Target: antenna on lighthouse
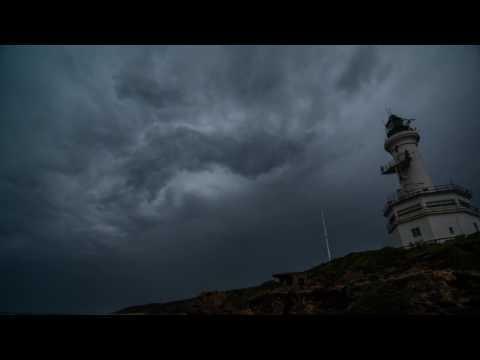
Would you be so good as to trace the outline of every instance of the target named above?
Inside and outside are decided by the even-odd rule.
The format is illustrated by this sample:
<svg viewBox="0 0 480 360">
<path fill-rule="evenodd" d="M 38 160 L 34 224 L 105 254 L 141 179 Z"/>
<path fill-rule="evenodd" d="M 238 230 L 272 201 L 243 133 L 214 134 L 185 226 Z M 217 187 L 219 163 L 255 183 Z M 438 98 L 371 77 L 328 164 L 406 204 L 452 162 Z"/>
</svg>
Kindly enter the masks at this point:
<svg viewBox="0 0 480 360">
<path fill-rule="evenodd" d="M 329 244 L 328 240 L 328 236 L 327 229 L 324 216 L 323 210 L 321 210 L 322 221 L 324 232 L 324 234 L 326 245 L 329 261 L 331 261 L 331 256 Z"/>
</svg>

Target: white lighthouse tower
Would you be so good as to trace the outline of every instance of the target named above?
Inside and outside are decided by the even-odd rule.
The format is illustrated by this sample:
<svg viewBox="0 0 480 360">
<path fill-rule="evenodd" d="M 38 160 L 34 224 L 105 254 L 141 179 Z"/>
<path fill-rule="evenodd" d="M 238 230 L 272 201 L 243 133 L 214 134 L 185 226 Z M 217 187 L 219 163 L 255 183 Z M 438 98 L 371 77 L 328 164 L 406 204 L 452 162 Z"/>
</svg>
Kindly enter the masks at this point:
<svg viewBox="0 0 480 360">
<path fill-rule="evenodd" d="M 404 246 L 416 242 L 445 239 L 459 235 L 465 235 L 480 231 L 480 211 L 471 205 L 472 193 L 466 189 L 453 184 L 434 186 L 425 166 L 418 147 L 420 136 L 416 129 L 411 127 L 411 119 L 404 119 L 392 114 L 385 125 L 387 134 L 384 148 L 394 158 L 391 162 L 381 168 L 381 174 L 397 174 L 399 180 L 400 188 L 388 199 L 384 209 L 384 216 L 388 219 L 387 228 L 389 235 L 389 246 Z"/>
</svg>

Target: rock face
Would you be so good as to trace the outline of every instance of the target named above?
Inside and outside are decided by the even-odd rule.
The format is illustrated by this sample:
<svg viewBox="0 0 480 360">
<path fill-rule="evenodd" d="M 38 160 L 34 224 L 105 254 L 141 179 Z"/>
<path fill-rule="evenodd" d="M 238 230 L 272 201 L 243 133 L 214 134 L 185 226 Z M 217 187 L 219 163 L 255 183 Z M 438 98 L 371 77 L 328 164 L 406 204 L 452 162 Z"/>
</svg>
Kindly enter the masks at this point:
<svg viewBox="0 0 480 360">
<path fill-rule="evenodd" d="M 256 287 L 235 290 L 203 293 L 195 298 L 167 303 L 135 306 L 120 310 L 115 314 L 172 314 L 183 315 L 206 314 L 274 315 L 293 314 L 321 314 L 325 315 L 346 314 L 463 314 L 467 315 L 480 314 L 480 233 L 471 236 L 459 238 L 440 244 L 419 246 L 412 249 L 384 248 L 380 250 L 353 253 L 301 273 L 281 274 L 276 281 L 270 281 Z"/>
</svg>

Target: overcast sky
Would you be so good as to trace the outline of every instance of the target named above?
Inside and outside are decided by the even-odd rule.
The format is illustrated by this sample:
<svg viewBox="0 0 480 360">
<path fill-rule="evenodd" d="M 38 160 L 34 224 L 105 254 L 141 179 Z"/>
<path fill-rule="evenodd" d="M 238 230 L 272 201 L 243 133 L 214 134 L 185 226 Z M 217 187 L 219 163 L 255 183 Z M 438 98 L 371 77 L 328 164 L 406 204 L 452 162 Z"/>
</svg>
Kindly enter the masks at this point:
<svg viewBox="0 0 480 360">
<path fill-rule="evenodd" d="M 421 133 L 421 150 L 435 185 L 453 181 L 473 190 L 477 207 L 480 203 L 480 48 L 471 46 L 62 46 L 2 46 L 0 54 L 0 312 L 79 313 L 111 312 L 130 305 L 168 301 L 198 295 L 201 291 L 252 286 L 271 279 L 271 273 L 304 270 L 327 260 L 319 212 L 325 211 L 333 256 L 382 247 L 387 236 L 381 209 L 387 196 L 398 186 L 395 176 L 380 176 L 380 166 L 391 159 L 383 148 L 388 107 L 397 115 L 414 118 Z"/>
</svg>

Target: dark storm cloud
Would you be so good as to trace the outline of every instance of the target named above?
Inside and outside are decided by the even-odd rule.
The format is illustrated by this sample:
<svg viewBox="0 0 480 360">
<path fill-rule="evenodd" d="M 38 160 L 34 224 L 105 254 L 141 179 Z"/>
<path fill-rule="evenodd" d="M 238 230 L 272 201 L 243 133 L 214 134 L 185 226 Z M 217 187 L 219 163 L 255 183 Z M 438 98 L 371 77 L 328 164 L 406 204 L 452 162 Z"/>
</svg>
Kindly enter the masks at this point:
<svg viewBox="0 0 480 360">
<path fill-rule="evenodd" d="M 247 134 L 239 136 L 216 134 L 206 134 L 189 128 L 179 127 L 170 132 L 149 136 L 147 143 L 138 149 L 127 161 L 125 167 L 125 175 L 128 186 L 132 186 L 135 191 L 149 189 L 153 192 L 163 187 L 168 180 L 180 170 L 201 170 L 212 164 L 220 164 L 226 166 L 234 172 L 248 177 L 270 172 L 273 169 L 297 158 L 308 144 L 308 138 L 293 140 L 259 131 L 252 134 Z"/>
<path fill-rule="evenodd" d="M 240 101 L 247 106 L 257 102 L 262 103 L 269 101 L 273 101 L 285 90 L 286 82 L 288 77 L 287 68 L 285 62 L 290 55 L 288 49 L 276 47 L 233 47 L 227 54 L 228 60 L 226 68 L 225 81 L 222 85 L 226 86 L 224 90 L 231 93 L 233 99 Z"/>
<path fill-rule="evenodd" d="M 327 259 L 318 215 L 325 210 L 334 256 L 381 246 L 386 235 L 381 210 L 386 195 L 396 187 L 396 179 L 379 176 L 379 166 L 389 159 L 383 151 L 385 108 L 416 119 L 422 134 L 422 150 L 435 181 L 441 182 L 450 177 L 479 193 L 479 168 L 471 155 L 477 153 L 480 110 L 477 101 L 480 79 L 477 47 L 269 46 L 55 47 L 2 47 L 0 53 L 0 109 L 0 199 L 3 203 L 0 224 L 0 292 L 9 294 L 0 301 L 0 311 L 106 312 L 131 304 L 163 301 L 195 295 L 202 290 L 250 286 L 268 279 L 272 272 L 301 270 Z"/>
<path fill-rule="evenodd" d="M 120 99 L 127 99 L 129 98 L 141 101 L 145 104 L 158 108 L 163 108 L 172 104 L 179 104 L 183 102 L 183 98 L 182 93 L 175 88 L 164 88 L 159 83 L 148 77 L 143 74 L 138 76 L 132 76 L 132 75 L 117 79 L 116 91 Z"/>
<path fill-rule="evenodd" d="M 371 81 L 376 77 L 383 78 L 389 74 L 391 64 L 380 64 L 380 58 L 378 52 L 378 48 L 373 46 L 364 46 L 357 49 L 348 63 L 346 68 L 339 78 L 337 85 L 340 89 L 352 93 L 360 90 L 363 85 Z"/>
</svg>

